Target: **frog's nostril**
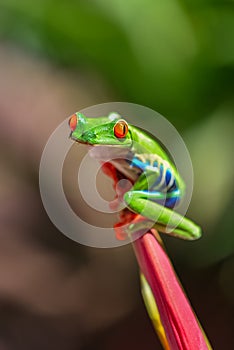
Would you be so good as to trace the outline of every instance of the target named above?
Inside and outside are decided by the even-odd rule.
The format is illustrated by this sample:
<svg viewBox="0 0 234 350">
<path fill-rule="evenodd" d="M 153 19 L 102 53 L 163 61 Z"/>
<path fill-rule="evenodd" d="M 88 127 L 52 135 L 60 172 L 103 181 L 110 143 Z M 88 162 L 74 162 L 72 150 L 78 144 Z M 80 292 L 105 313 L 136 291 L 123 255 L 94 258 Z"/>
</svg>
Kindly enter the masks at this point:
<svg viewBox="0 0 234 350">
<path fill-rule="evenodd" d="M 70 117 L 69 122 L 69 126 L 72 132 L 76 129 L 77 123 L 77 116 L 78 115 L 74 114 Z"/>
</svg>

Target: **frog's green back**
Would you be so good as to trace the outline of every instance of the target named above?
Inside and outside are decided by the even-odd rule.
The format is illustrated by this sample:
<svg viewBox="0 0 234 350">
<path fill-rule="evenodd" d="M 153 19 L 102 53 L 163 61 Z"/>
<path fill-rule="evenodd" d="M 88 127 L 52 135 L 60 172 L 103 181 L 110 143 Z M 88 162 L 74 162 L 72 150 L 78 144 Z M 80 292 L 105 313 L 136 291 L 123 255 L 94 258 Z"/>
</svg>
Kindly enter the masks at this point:
<svg viewBox="0 0 234 350">
<path fill-rule="evenodd" d="M 166 160 L 171 163 L 173 163 L 168 155 L 168 154 L 163 148 L 160 144 L 158 140 L 152 135 L 144 130 L 141 129 L 137 127 L 130 125 L 129 126 L 129 131 L 131 132 L 132 136 L 134 151 L 137 153 L 149 153 L 156 154 L 162 158 L 162 159 Z"/>
<path fill-rule="evenodd" d="M 134 153 L 142 154 L 145 153 L 151 154 L 155 154 L 162 158 L 162 159 L 167 161 L 170 165 L 171 170 L 172 169 L 177 182 L 182 192 L 184 192 L 185 188 L 185 184 L 177 170 L 175 165 L 169 155 L 167 151 L 163 148 L 158 140 L 152 135 L 144 130 L 141 129 L 132 125 L 129 125 L 129 130 L 132 135 L 133 145 L 132 145 Z"/>
</svg>

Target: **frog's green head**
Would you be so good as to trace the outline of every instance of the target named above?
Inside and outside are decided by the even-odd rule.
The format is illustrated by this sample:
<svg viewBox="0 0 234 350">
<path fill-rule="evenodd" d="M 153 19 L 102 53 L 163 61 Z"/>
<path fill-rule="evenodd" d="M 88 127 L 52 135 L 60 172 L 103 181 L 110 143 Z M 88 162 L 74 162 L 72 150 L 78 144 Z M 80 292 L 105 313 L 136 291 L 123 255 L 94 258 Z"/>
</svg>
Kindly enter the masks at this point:
<svg viewBox="0 0 234 350">
<path fill-rule="evenodd" d="M 90 145 L 112 145 L 130 147 L 132 143 L 131 133 L 128 126 L 127 122 L 123 119 L 116 113 L 112 113 L 106 117 L 91 118 L 87 117 L 80 113 L 76 113 L 71 116 L 69 120 L 69 124 L 71 131 L 70 137 L 74 140 L 80 143 L 84 143 Z"/>
</svg>

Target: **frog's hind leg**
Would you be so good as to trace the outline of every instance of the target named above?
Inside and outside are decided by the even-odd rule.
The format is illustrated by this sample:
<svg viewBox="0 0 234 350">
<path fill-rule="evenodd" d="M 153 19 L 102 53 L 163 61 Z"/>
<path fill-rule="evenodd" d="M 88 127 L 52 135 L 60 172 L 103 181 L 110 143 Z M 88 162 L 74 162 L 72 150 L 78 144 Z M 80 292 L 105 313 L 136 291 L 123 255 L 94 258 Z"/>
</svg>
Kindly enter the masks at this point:
<svg viewBox="0 0 234 350">
<path fill-rule="evenodd" d="M 165 207 L 166 200 L 176 198 L 177 200 L 179 195 L 178 190 L 168 193 L 159 192 L 155 191 L 138 191 L 134 191 L 125 192 L 124 200 L 130 210 L 142 216 L 151 221 L 155 222 L 154 227 L 159 230 L 159 231 L 170 235 L 177 236 L 183 239 L 196 239 L 201 236 L 201 232 L 200 227 L 195 224 L 191 221 L 178 213 L 169 208 Z M 135 232 L 134 224 L 129 226 L 130 231 Z M 163 203 L 159 203 L 160 200 Z"/>
</svg>

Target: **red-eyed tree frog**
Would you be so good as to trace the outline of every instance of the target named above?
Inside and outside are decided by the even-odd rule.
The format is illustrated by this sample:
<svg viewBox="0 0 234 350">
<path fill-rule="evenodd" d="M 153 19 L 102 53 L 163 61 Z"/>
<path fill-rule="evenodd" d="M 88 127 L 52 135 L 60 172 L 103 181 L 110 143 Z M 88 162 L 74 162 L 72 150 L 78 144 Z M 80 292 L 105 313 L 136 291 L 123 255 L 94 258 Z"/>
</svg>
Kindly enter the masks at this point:
<svg viewBox="0 0 234 350">
<path fill-rule="evenodd" d="M 124 204 L 127 209 L 122 209 L 122 222 L 118 227 L 122 224 L 129 223 L 124 230 L 127 235 L 130 235 L 141 230 L 154 227 L 158 231 L 185 239 L 193 240 L 201 236 L 201 228 L 187 218 L 174 211 L 184 194 L 185 190 L 185 185 L 174 164 L 167 153 L 153 136 L 145 131 L 130 124 L 117 113 L 111 113 L 107 116 L 103 117 L 91 118 L 77 112 L 69 118 L 69 124 L 71 131 L 70 138 L 76 142 L 94 146 L 92 152 L 93 156 L 99 159 L 107 158 L 111 158 L 104 166 L 104 171 L 114 178 L 116 183 L 116 190 L 118 194 L 118 204 L 120 208 Z M 132 213 L 134 218 L 138 213 L 138 220 L 130 220 Z M 124 178 L 127 182 L 122 181 Z"/>
<path fill-rule="evenodd" d="M 122 239 L 140 233 L 145 233 L 150 230 L 156 237 L 157 241 L 162 243 L 157 233 L 153 228 L 161 232 L 184 239 L 192 240 L 197 239 L 201 236 L 201 228 L 194 223 L 173 210 L 179 203 L 185 192 L 185 185 L 170 157 L 157 140 L 148 132 L 130 124 L 117 113 L 111 113 L 107 116 L 103 117 L 91 118 L 77 112 L 69 118 L 69 124 L 71 131 L 70 136 L 72 140 L 91 146 L 91 155 L 103 162 L 102 170 L 113 179 L 117 198 L 112 204 L 112 208 L 119 209 L 121 221 L 114 226 L 117 238 Z M 150 286 L 142 272 L 141 279 L 142 292 L 148 313 L 153 323 L 154 327 L 165 350 L 171 349 L 161 319 L 155 298 Z"/>
</svg>

